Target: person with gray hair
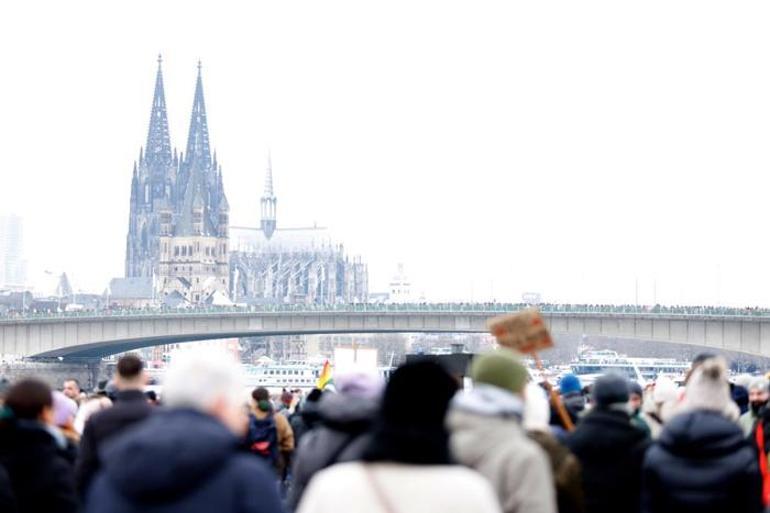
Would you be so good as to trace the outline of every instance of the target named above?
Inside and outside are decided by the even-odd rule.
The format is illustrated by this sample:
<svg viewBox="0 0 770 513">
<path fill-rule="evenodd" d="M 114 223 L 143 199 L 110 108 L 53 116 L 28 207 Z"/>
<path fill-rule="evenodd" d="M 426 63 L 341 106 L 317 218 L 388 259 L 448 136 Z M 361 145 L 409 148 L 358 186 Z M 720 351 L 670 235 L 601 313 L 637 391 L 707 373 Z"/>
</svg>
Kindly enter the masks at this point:
<svg viewBox="0 0 770 513">
<path fill-rule="evenodd" d="M 763 377 L 756 377 L 751 379 L 748 384 L 749 400 L 749 410 L 739 418 L 739 423 L 746 437 L 751 435 L 755 423 L 761 416 L 761 412 L 767 405 L 770 398 L 770 390 L 768 380 Z"/>
<path fill-rule="evenodd" d="M 187 512 L 207 512 L 282 513 L 282 508 L 272 473 L 258 458 L 239 450 L 247 425 L 242 399 L 243 385 L 240 367 L 223 356 L 195 353 L 173 360 L 163 383 L 163 396 L 166 407 L 119 437 L 105 448 L 103 469 L 97 476 L 87 496 L 85 513 L 108 511 L 127 513 L 153 510 L 158 513 Z"/>
</svg>

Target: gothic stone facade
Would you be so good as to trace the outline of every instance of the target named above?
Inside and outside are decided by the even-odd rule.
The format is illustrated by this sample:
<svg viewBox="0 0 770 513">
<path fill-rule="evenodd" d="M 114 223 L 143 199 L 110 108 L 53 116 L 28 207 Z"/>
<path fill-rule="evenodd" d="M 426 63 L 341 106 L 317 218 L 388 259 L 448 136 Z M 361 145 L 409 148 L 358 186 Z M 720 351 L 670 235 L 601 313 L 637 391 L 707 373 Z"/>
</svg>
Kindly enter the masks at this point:
<svg viewBox="0 0 770 513">
<path fill-rule="evenodd" d="M 151 115 L 146 146 L 140 150 L 139 160 L 134 166 L 131 190 L 129 229 L 127 241 L 125 273 L 127 277 L 152 277 L 157 285 L 160 297 L 176 296 L 180 301 L 193 303 L 210 301 L 217 293 L 227 296 L 229 288 L 228 244 L 229 207 L 223 185 L 222 170 L 210 148 L 201 72 L 199 64 L 186 152 L 178 154 L 171 147 L 161 65 L 159 57 Z"/>
</svg>

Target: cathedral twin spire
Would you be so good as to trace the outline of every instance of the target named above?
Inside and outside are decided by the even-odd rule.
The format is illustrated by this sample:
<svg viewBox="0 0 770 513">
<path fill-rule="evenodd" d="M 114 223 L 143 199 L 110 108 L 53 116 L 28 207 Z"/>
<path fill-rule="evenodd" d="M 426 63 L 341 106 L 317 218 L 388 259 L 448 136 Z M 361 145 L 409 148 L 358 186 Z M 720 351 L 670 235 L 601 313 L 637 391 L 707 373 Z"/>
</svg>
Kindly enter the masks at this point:
<svg viewBox="0 0 770 513">
<path fill-rule="evenodd" d="M 159 54 L 155 86 L 145 153 L 145 158 L 152 162 L 159 161 L 165 163 L 171 162 L 172 158 L 168 121 L 163 83 L 162 66 L 162 59 Z"/>
</svg>

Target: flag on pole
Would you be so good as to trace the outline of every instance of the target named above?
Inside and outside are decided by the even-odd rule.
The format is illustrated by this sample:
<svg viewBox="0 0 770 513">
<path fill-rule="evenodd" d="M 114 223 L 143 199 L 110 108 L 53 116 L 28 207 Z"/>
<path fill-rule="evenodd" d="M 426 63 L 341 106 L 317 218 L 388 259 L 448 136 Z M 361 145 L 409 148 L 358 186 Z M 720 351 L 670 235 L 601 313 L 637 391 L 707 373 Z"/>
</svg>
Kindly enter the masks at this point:
<svg viewBox="0 0 770 513">
<path fill-rule="evenodd" d="M 328 360 L 326 360 L 317 381 L 316 388 L 323 390 L 328 385 L 333 382 L 332 377 L 331 366 Z"/>
</svg>

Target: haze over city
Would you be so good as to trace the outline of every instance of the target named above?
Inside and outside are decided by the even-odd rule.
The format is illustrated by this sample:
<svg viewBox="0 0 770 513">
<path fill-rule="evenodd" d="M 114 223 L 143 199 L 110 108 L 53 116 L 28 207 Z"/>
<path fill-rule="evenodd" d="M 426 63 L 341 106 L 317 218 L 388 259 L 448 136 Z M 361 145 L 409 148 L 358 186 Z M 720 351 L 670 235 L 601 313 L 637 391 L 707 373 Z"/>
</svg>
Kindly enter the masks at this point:
<svg viewBox="0 0 770 513">
<path fill-rule="evenodd" d="M 713 2 L 649 2 L 643 8 L 606 2 L 512 5 L 502 2 L 392 2 L 378 8 L 354 2 L 237 5 L 233 3 L 137 2 L 122 7 L 95 2 L 28 2 L 4 6 L 0 24 L 4 81 L 0 81 L 1 136 L 6 183 L 0 190 L 0 210 L 24 217 L 30 272 L 67 271 L 76 289 L 101 292 L 112 277 L 123 276 L 132 165 L 146 138 L 158 52 L 162 54 L 172 144 L 183 150 L 199 58 L 202 62 L 211 141 L 222 165 L 232 225 L 258 225 L 268 146 L 272 152 L 279 227 L 326 225 L 351 255 L 360 255 L 369 266 L 369 291 L 385 290 L 398 262 L 403 262 L 415 288 L 429 300 L 518 300 L 524 291 L 540 292 L 547 301 L 575 302 L 770 305 L 770 273 L 766 271 L 770 118 L 768 4 L 735 5 Z"/>
</svg>

